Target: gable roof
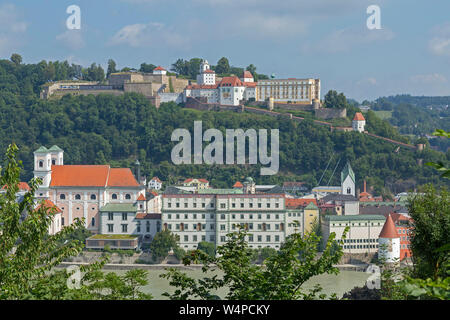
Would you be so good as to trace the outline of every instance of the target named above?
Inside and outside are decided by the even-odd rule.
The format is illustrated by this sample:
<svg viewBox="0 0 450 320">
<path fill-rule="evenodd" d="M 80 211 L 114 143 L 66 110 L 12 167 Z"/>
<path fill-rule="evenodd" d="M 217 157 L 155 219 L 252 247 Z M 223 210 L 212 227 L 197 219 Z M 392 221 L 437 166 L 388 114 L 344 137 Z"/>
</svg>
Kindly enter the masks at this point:
<svg viewBox="0 0 450 320">
<path fill-rule="evenodd" d="M 246 70 L 246 72 L 245 70 L 242 76 L 242 78 L 253 78 L 253 76 L 251 72 Z"/>
<path fill-rule="evenodd" d="M 156 181 L 161 183 L 161 181 L 158 177 L 154 177 L 150 180 L 152 181 Z"/>
<path fill-rule="evenodd" d="M 62 213 L 62 210 L 58 207 L 50 200 L 46 199 L 47 200 L 44 200 L 43 204 L 40 204 L 34 209 L 37 210 L 43 205 L 45 209 L 46 208 L 48 209 L 55 208 L 55 213 Z"/>
<path fill-rule="evenodd" d="M 159 66 L 154 69 L 152 70 L 155 71 L 166 71 L 166 69 L 162 68 L 164 67 Z"/>
<path fill-rule="evenodd" d="M 399 238 L 399 236 L 396 230 L 395 224 L 394 223 L 390 214 L 389 214 L 381 231 L 379 235 L 379 238 Z"/>
<path fill-rule="evenodd" d="M 29 185 L 25 182 L 20 182 L 19 181 L 18 186 L 19 191 L 29 191 L 30 189 Z M 6 190 L 7 189 L 7 185 L 5 185 L 1 188 Z"/>
<path fill-rule="evenodd" d="M 243 186 L 243 184 L 241 182 L 237 181 L 233 186 L 233 188 L 242 188 Z"/>
<path fill-rule="evenodd" d="M 146 199 L 144 195 L 142 194 L 141 193 L 137 199 L 137 201 L 145 201 Z"/>
<path fill-rule="evenodd" d="M 317 205 L 317 203 L 316 199 L 307 199 L 299 198 L 301 199 L 295 198 L 286 198 L 285 201 L 286 207 L 290 208 L 294 208 L 307 207 L 310 203 L 314 203 L 312 204 Z"/>
<path fill-rule="evenodd" d="M 138 183 L 132 174 L 130 168 L 112 168 L 108 165 L 52 165 L 52 175 L 50 187 L 104 187 L 108 186 L 119 187 L 139 187 Z"/>
</svg>

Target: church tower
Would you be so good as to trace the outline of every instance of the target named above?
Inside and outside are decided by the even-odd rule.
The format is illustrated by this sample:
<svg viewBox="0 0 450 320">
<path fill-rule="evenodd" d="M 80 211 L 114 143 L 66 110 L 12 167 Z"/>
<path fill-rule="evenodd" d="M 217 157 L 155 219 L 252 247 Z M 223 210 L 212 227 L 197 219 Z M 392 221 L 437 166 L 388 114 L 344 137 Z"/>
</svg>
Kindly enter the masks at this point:
<svg viewBox="0 0 450 320">
<path fill-rule="evenodd" d="M 215 85 L 216 82 L 215 77 L 215 73 L 214 71 L 210 69 L 210 66 L 207 60 L 202 60 L 202 62 L 200 65 L 199 73 L 197 76 L 197 84 L 202 85 Z"/>
<path fill-rule="evenodd" d="M 34 152 L 34 177 L 42 179 L 42 183 L 36 193 L 37 198 L 49 198 L 49 188 L 51 180 L 52 165 L 63 165 L 63 155 L 64 151 L 60 148 L 55 145 L 48 149 L 44 146 L 42 146 L 35 151 Z"/>
<path fill-rule="evenodd" d="M 347 162 L 344 168 L 341 173 L 341 194 L 347 195 L 351 195 L 355 196 L 355 175 L 349 162 Z"/>
<path fill-rule="evenodd" d="M 389 214 L 383 227 L 379 235 L 378 243 L 379 241 L 378 254 L 379 258 L 385 260 L 386 263 L 394 263 L 400 261 L 400 237 L 397 231 L 394 223 L 390 214 Z"/>
</svg>

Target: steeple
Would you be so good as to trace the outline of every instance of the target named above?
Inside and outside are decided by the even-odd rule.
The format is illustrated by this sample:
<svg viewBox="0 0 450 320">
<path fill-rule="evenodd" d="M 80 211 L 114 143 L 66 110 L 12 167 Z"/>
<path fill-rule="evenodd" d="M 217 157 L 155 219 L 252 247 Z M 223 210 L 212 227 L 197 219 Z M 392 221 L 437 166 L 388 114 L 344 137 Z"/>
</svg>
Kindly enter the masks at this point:
<svg viewBox="0 0 450 320">
<path fill-rule="evenodd" d="M 400 237 L 397 232 L 396 229 L 395 225 L 390 214 L 389 214 L 381 231 L 379 235 L 379 238 L 398 238 Z"/>
<path fill-rule="evenodd" d="M 355 175 L 350 164 L 351 163 L 347 161 L 346 165 L 345 166 L 341 172 L 341 194 L 351 195 L 355 196 Z"/>
</svg>

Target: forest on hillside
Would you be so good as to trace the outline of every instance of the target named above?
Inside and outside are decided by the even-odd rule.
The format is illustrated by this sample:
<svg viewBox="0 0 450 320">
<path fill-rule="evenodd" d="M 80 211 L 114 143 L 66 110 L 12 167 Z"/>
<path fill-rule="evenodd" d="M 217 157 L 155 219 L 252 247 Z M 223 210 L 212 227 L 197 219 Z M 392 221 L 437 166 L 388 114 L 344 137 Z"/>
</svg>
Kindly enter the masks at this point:
<svg viewBox="0 0 450 320">
<path fill-rule="evenodd" d="M 328 128 L 315 125 L 309 120 L 298 123 L 285 119 L 279 119 L 261 115 L 227 112 L 204 112 L 183 108 L 173 103 L 163 103 L 158 110 L 139 94 L 84 96 L 65 96 L 58 100 L 40 100 L 38 94 L 41 86 L 45 81 L 46 67 L 44 63 L 27 65 L 6 60 L 0 60 L 0 150 L 3 155 L 9 143 L 14 142 L 19 146 L 24 168 L 22 179 L 27 180 L 33 176 L 33 151 L 42 145 L 49 147 L 55 144 L 64 149 L 64 160 L 66 164 L 106 164 L 132 168 L 137 157 L 140 161 L 143 174 L 150 178 L 155 175 L 170 183 L 189 177 L 200 177 L 208 179 L 214 187 L 229 187 L 248 176 L 253 176 L 258 183 L 269 184 L 287 181 L 305 181 L 309 187 L 316 186 L 326 167 L 329 166 L 320 183 L 340 184 L 339 172 L 347 160 L 351 162 L 355 172 L 358 187 L 362 187 L 362 180 L 366 178 L 370 186 L 374 186 L 377 194 L 386 194 L 390 192 L 400 192 L 430 182 L 437 184 L 445 183 L 432 167 L 416 165 L 418 160 L 447 162 L 450 158 L 450 153 L 443 153 L 428 149 L 421 152 L 415 152 L 404 149 L 397 150 L 396 146 L 356 132 L 331 132 Z M 171 162 L 170 155 L 175 142 L 171 142 L 172 131 L 177 128 L 187 128 L 192 134 L 194 120 L 203 120 L 203 130 L 214 128 L 221 130 L 237 128 L 280 129 L 280 173 L 273 176 L 259 176 L 259 165 L 175 165 Z M 335 166 L 337 170 L 331 179 Z"/>
</svg>

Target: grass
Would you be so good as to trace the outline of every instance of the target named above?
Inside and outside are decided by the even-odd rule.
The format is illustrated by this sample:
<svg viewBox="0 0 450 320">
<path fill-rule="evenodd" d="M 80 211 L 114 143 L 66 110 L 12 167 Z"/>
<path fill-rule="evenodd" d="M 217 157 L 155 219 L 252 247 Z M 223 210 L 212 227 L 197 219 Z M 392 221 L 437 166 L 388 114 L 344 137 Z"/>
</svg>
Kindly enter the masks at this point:
<svg viewBox="0 0 450 320">
<path fill-rule="evenodd" d="M 122 240 L 120 239 L 128 240 L 132 240 L 137 238 L 137 236 L 129 235 L 119 235 L 115 234 L 111 235 L 97 234 L 93 236 L 88 239 L 107 239 Z"/>
</svg>

